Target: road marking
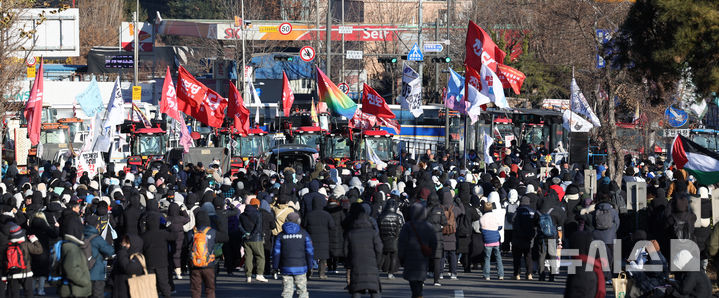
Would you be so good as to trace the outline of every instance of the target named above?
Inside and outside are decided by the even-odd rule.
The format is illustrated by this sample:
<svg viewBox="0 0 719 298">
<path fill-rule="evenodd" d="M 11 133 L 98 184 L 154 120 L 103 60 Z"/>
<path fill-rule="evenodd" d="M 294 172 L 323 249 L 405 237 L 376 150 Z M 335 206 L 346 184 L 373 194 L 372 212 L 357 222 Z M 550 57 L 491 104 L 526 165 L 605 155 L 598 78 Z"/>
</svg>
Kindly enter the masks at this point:
<svg viewBox="0 0 719 298">
<path fill-rule="evenodd" d="M 454 290 L 454 297 L 457 298 L 464 298 L 464 294 L 463 290 Z"/>
</svg>

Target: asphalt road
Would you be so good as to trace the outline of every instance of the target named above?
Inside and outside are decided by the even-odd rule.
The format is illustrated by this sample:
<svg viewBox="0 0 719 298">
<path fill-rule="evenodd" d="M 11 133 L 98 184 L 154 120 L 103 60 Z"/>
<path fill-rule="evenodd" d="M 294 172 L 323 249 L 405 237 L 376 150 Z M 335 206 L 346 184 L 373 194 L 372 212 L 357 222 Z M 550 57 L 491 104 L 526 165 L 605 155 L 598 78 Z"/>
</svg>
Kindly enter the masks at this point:
<svg viewBox="0 0 719 298">
<path fill-rule="evenodd" d="M 429 297 L 561 297 L 563 293 L 566 279 L 566 272 L 559 276 L 555 282 L 539 282 L 536 276 L 534 281 L 520 280 L 513 280 L 511 258 L 504 257 L 504 263 L 506 276 L 504 281 L 496 280 L 496 270 L 493 269 L 492 280 L 487 281 L 482 278 L 481 270 L 469 274 L 459 272 L 459 280 L 442 279 L 440 287 L 433 287 L 431 278 L 425 281 L 424 296 Z M 282 289 L 281 279 L 275 280 L 269 277 L 269 283 L 262 283 L 255 281 L 247 285 L 243 272 L 228 276 L 224 271 L 217 277 L 216 297 L 279 297 Z M 328 274 L 329 280 L 320 280 L 315 277 L 308 282 L 309 297 L 349 297 L 348 291 L 344 290 L 345 284 L 345 271 L 341 271 L 337 274 Z M 382 297 L 410 297 L 410 292 L 408 282 L 401 278 L 401 271 L 394 280 L 389 280 L 383 272 L 380 276 L 383 290 Z M 188 278 L 175 281 L 177 293 L 172 297 L 190 297 Z M 611 286 L 607 286 L 608 297 L 613 297 Z"/>
</svg>

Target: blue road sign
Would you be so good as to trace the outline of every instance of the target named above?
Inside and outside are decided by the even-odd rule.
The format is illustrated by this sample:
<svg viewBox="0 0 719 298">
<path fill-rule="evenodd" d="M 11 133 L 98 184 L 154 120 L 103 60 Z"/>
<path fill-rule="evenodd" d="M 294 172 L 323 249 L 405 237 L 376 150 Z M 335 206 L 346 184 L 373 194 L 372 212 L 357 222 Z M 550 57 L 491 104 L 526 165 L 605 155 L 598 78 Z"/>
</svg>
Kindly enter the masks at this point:
<svg viewBox="0 0 719 298">
<path fill-rule="evenodd" d="M 686 124 L 689 118 L 687 112 L 680 109 L 674 107 L 670 105 L 665 111 L 665 116 L 670 126 L 675 127 L 681 127 Z"/>
<path fill-rule="evenodd" d="M 442 44 L 438 43 L 428 43 L 423 45 L 424 49 L 424 52 L 442 52 L 444 48 Z"/>
<path fill-rule="evenodd" d="M 407 56 L 407 60 L 412 61 L 422 61 L 423 59 L 423 55 L 419 48 L 417 43 L 415 43 L 409 52 Z"/>
</svg>

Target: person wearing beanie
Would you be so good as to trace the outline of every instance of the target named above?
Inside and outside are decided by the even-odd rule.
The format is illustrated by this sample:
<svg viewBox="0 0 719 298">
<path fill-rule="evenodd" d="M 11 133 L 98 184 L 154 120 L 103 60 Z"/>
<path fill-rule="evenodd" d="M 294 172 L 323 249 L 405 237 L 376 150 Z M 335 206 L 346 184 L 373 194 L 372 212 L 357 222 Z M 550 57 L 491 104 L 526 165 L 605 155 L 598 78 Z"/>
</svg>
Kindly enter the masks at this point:
<svg viewBox="0 0 719 298">
<path fill-rule="evenodd" d="M 143 242 L 143 255 L 145 256 L 148 273 L 156 274 L 157 286 L 161 295 L 167 298 L 171 296 L 171 289 L 168 268 L 169 264 L 168 259 L 168 246 L 175 241 L 177 237 L 177 233 L 172 233 L 164 229 L 160 229 L 161 225 L 161 214 L 156 211 L 157 203 L 152 200 L 148 202 L 148 211 L 145 218 L 145 230 L 141 235 Z"/>
<path fill-rule="evenodd" d="M 284 298 L 291 298 L 296 290 L 300 297 L 310 297 L 307 288 L 307 279 L 306 275 L 314 257 L 313 243 L 307 232 L 302 229 L 299 224 L 300 216 L 297 212 L 293 212 L 285 216 L 287 220 L 282 226 L 282 230 L 277 236 L 274 244 L 273 265 L 273 269 L 281 271 L 283 288 L 281 296 Z"/>
<path fill-rule="evenodd" d="M 265 262 L 264 247 L 263 218 L 264 214 L 259 210 L 260 202 L 254 195 L 248 196 L 250 204 L 244 208 L 244 212 L 239 216 L 239 228 L 243 242 L 242 246 L 245 253 L 245 269 L 247 282 L 251 284 L 253 271 L 256 267 L 257 271 L 255 279 L 261 282 L 269 282 L 263 275 L 264 274 Z"/>
<path fill-rule="evenodd" d="M 73 205 L 70 210 L 65 210 L 61 223 L 62 238 L 64 241 L 61 246 L 62 276 L 65 281 L 59 286 L 58 293 L 59 297 L 88 297 L 92 295 L 92 286 L 90 273 L 87 260 L 81 247 L 86 243 L 82 242 L 84 229 L 79 216 L 76 212 L 79 212 L 79 205 Z"/>
<path fill-rule="evenodd" d="M 31 267 L 31 254 L 41 254 L 43 251 L 42 245 L 34 235 L 27 237 L 24 230 L 12 221 L 5 225 L 6 230 L 4 231 L 8 237 L 9 241 L 7 250 L 16 249 L 22 252 L 23 260 L 18 260 L 26 265 L 25 269 L 10 270 L 6 272 L 8 281 L 7 284 L 9 297 L 20 297 L 20 287 L 24 288 L 24 297 L 32 297 L 33 293 L 33 273 Z"/>
<path fill-rule="evenodd" d="M 100 217 L 96 215 L 89 215 L 86 219 L 84 230 L 84 242 L 89 243 L 91 247 L 91 259 L 93 263 L 89 269 L 92 283 L 92 297 L 104 297 L 105 284 L 107 263 L 106 263 L 105 259 L 111 257 L 115 252 L 113 248 L 100 234 L 97 227 L 101 225 Z"/>
<path fill-rule="evenodd" d="M 203 249 L 210 251 L 209 259 L 203 260 L 208 262 L 205 266 L 201 266 L 191 263 L 190 274 L 190 289 L 192 297 L 201 297 L 204 285 L 204 291 L 208 297 L 215 297 L 215 273 L 216 259 L 212 249 L 215 247 L 216 234 L 216 230 L 211 227 L 211 222 L 208 214 L 205 210 L 201 209 L 196 213 L 196 227 L 194 228 L 188 243 L 192 243 L 191 250 L 195 244 L 194 238 L 204 236 L 207 240 Z"/>
<path fill-rule="evenodd" d="M 175 279 L 182 279 L 181 272 L 182 265 L 181 258 L 181 253 L 183 249 L 183 245 L 185 236 L 185 232 L 183 226 L 189 222 L 190 218 L 183 206 L 181 206 L 174 202 L 171 202 L 168 208 L 167 220 L 169 223 L 168 231 L 173 234 L 175 234 L 175 241 L 170 243 L 170 251 L 173 263 L 169 267 L 174 267 Z"/>
</svg>

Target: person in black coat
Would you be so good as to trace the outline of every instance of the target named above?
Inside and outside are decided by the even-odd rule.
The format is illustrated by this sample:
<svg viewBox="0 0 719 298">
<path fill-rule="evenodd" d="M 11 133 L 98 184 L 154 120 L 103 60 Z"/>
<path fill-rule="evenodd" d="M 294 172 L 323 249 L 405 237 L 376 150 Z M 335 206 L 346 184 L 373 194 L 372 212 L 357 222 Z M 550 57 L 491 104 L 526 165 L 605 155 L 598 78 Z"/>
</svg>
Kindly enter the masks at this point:
<svg viewBox="0 0 719 298">
<path fill-rule="evenodd" d="M 330 214 L 324 210 L 325 204 L 324 200 L 317 199 L 312 201 L 314 210 L 306 214 L 306 219 L 303 223 L 304 227 L 310 235 L 313 242 L 314 254 L 315 259 L 319 260 L 319 275 L 320 279 L 326 279 L 327 260 L 330 256 L 329 249 L 329 240 L 330 231 L 336 224 Z M 308 270 L 308 277 L 312 275 L 311 270 Z"/>
<path fill-rule="evenodd" d="M 124 236 L 121 242 L 121 247 L 117 253 L 114 266 L 111 274 L 113 282 L 112 298 L 130 298 L 127 279 L 133 275 L 142 275 L 144 272 L 141 264 L 137 259 L 131 256 L 134 254 L 142 254 L 143 248 L 143 241 L 137 234 L 129 234 Z"/>
<path fill-rule="evenodd" d="M 350 208 L 363 209 L 356 211 L 360 214 L 357 219 L 353 221 L 351 229 L 347 233 L 345 240 L 345 254 L 347 257 L 347 266 L 350 271 L 348 289 L 353 297 L 361 297 L 361 294 L 368 293 L 373 297 L 378 297 L 381 291 L 381 287 L 379 279 L 379 265 L 382 253 L 382 242 L 379 237 L 363 208 L 359 204 L 355 204 Z"/>
<path fill-rule="evenodd" d="M 49 275 L 49 270 L 51 265 L 50 258 L 50 246 L 54 244 L 54 240 L 59 236 L 58 227 L 49 224 L 46 218 L 45 213 L 40 211 L 35 213 L 31 219 L 29 227 L 28 234 L 36 236 L 43 248 L 43 252 L 41 254 L 31 255 L 32 259 L 31 263 L 33 275 L 36 279 L 38 283 L 38 293 L 44 293 L 44 287 L 45 281 Z"/>
<path fill-rule="evenodd" d="M 175 240 L 170 243 L 170 250 L 175 274 L 178 279 L 181 278 L 181 255 L 184 239 L 184 233 L 183 226 L 190 220 L 188 215 L 182 209 L 179 205 L 173 202 L 168 206 L 168 220 L 170 224 L 169 229 L 168 229 L 170 233 L 175 234 Z"/>
<path fill-rule="evenodd" d="M 272 266 L 271 260 L 270 256 L 272 255 L 271 251 L 274 245 L 272 235 L 272 231 L 276 226 L 274 213 L 262 208 L 257 209 L 262 213 L 262 220 L 263 224 L 262 229 L 263 233 L 264 243 L 263 247 L 265 251 L 265 272 L 259 274 L 270 274 Z"/>
<path fill-rule="evenodd" d="M 438 245 L 439 240 L 432 225 L 426 221 L 426 208 L 420 203 L 414 203 L 409 208 L 407 212 L 407 221 L 402 228 L 398 242 L 398 256 L 401 264 L 404 269 L 403 274 L 403 278 L 409 282 L 413 298 L 422 297 L 422 292 L 424 281 L 427 275 L 429 257 L 423 253 L 422 247 L 426 247 L 431 251 L 435 250 Z"/>
<path fill-rule="evenodd" d="M 399 234 L 404 223 L 404 218 L 397 211 L 397 203 L 395 199 L 389 199 L 386 203 L 382 213 L 379 218 L 379 229 L 380 237 L 383 243 L 382 260 L 382 270 L 388 273 L 388 278 L 392 279 L 398 267 L 398 259 L 397 254 Z"/>
<path fill-rule="evenodd" d="M 174 242 L 176 239 L 176 234 L 160 229 L 160 219 L 159 215 L 153 213 L 149 213 L 146 220 L 146 231 L 142 234 L 143 246 L 143 252 L 146 258 L 147 267 L 148 273 L 156 273 L 157 286 L 161 293 L 165 297 L 170 297 L 171 288 L 169 283 L 168 260 L 168 248 L 169 242 Z"/>
<path fill-rule="evenodd" d="M 548 257 L 550 260 L 550 268 L 551 270 L 549 278 L 550 281 L 554 281 L 555 274 L 558 274 L 559 265 L 557 260 L 554 260 L 556 252 L 554 249 L 550 250 L 553 246 L 555 248 L 558 246 L 550 244 L 556 243 L 560 239 L 557 237 L 546 237 L 540 234 L 537 243 L 539 255 L 538 263 L 539 267 L 540 281 L 545 280 L 547 272 L 545 270 L 545 261 Z M 561 233 L 563 225 L 566 219 L 566 213 L 562 204 L 559 200 L 558 194 L 554 189 L 550 189 L 548 196 L 542 200 L 542 204 L 539 211 L 544 214 L 549 213 L 558 233 Z"/>
<path fill-rule="evenodd" d="M 524 258 L 527 277 L 527 280 L 532 280 L 532 255 L 531 250 L 537 231 L 537 225 L 538 215 L 534 210 L 530 208 L 531 199 L 525 195 L 520 201 L 520 205 L 514 214 L 512 220 L 512 224 L 515 232 L 512 235 L 512 247 L 513 263 L 515 279 L 520 280 L 520 271 L 522 259 Z"/>
<path fill-rule="evenodd" d="M 323 206 L 326 205 L 327 199 L 325 195 L 319 193 L 320 186 L 320 182 L 317 180 L 312 180 L 309 184 L 308 188 L 309 192 L 302 197 L 300 208 L 300 212 L 302 216 L 303 220 L 305 220 L 308 214 L 313 211 L 315 206 L 314 201 L 324 201 Z"/>
<path fill-rule="evenodd" d="M 436 234 L 436 238 L 440 240 L 432 255 L 433 276 L 435 285 L 439 285 L 439 278 L 442 271 L 441 265 L 440 265 L 443 254 L 442 229 L 447 223 L 447 219 L 437 197 L 436 193 L 432 193 L 428 198 L 427 210 L 428 208 L 427 222 L 433 226 Z"/>
<path fill-rule="evenodd" d="M 344 232 L 341 224 L 345 219 L 346 215 L 344 210 L 340 204 L 338 198 L 331 198 L 328 202 L 328 204 L 325 209 L 330 215 L 335 223 L 335 224 L 329 231 L 329 247 L 330 257 L 328 260 L 328 271 L 337 271 L 339 260 L 344 257 Z"/>
<path fill-rule="evenodd" d="M 130 234 L 139 235 L 139 225 L 141 214 L 144 212 L 140 203 L 139 193 L 133 193 L 129 195 L 129 204 L 123 213 L 123 219 L 124 225 L 121 234 Z"/>
</svg>

